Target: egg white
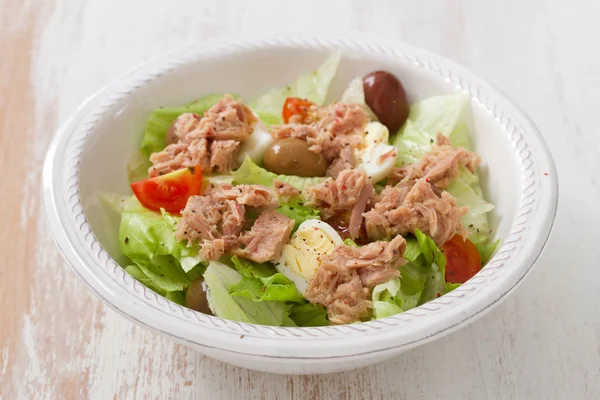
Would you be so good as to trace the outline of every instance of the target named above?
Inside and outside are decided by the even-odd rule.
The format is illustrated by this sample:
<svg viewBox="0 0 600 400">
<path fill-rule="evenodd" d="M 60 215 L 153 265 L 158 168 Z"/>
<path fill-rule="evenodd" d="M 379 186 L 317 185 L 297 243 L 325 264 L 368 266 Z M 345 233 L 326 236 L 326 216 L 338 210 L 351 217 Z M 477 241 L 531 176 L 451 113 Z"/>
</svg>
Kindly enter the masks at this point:
<svg viewBox="0 0 600 400">
<path fill-rule="evenodd" d="M 253 124 L 253 131 L 250 136 L 246 141 L 242 142 L 237 159 L 238 164 L 242 164 L 247 154 L 251 158 L 254 163 L 258 164 L 262 163 L 263 156 L 266 150 L 274 141 L 268 129 L 260 120 L 257 114 L 254 113 L 255 121 Z"/>
<path fill-rule="evenodd" d="M 368 123 L 365 127 L 364 148 L 356 150 L 355 155 L 359 161 L 358 165 L 363 167 L 373 184 L 386 178 L 394 167 L 397 156 L 397 148 L 388 144 L 389 138 L 389 131 L 384 125 L 375 121 Z"/>
</svg>

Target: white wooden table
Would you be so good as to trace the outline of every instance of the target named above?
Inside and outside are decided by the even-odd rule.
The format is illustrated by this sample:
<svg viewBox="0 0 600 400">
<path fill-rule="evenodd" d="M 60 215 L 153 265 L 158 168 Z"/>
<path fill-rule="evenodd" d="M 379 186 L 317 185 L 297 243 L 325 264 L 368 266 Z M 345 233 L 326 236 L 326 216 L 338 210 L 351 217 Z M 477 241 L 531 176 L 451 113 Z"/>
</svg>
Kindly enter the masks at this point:
<svg viewBox="0 0 600 400">
<path fill-rule="evenodd" d="M 600 399 L 600 218 L 598 172 L 600 168 L 600 4 L 599 0 L 547 1 L 538 0 L 472 1 L 248 1 L 52 0 L 42 1 L 0 0 L 0 239 L 0 398 L 5 400 L 49 398 L 72 399 L 96 398 L 299 399 L 429 398 L 506 399 Z M 345 30 L 364 31 L 404 40 L 454 59 L 487 78 L 520 104 L 538 125 L 554 155 L 560 177 L 560 205 L 554 231 L 537 268 L 505 303 L 467 328 L 380 365 L 347 373 L 301 377 L 271 375 L 240 369 L 207 358 L 138 327 L 101 304 L 70 271 L 53 245 L 44 221 L 39 197 L 40 171 L 44 154 L 55 129 L 86 96 L 133 66 L 174 47 L 229 36 L 279 32 L 329 32 Z"/>
</svg>

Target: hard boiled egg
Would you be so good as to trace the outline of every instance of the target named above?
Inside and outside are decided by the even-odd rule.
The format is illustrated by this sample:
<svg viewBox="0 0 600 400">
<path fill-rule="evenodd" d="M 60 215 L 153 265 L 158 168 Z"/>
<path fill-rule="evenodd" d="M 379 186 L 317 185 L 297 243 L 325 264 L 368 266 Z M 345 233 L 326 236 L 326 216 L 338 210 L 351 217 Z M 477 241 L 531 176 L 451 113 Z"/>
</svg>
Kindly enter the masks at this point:
<svg viewBox="0 0 600 400">
<path fill-rule="evenodd" d="M 253 131 L 248 139 L 241 144 L 240 151 L 237 158 L 238 164 L 242 164 L 247 154 L 256 164 L 261 164 L 265 151 L 274 141 L 266 126 L 261 122 L 257 114 L 254 113 L 255 121 L 253 124 Z"/>
<path fill-rule="evenodd" d="M 304 221 L 292 236 L 289 243 L 283 247 L 281 258 L 276 266 L 277 270 L 295 283 L 296 287 L 301 293 L 305 293 L 308 287 L 308 283 L 315 272 L 320 265 L 319 256 L 332 253 L 336 246 L 344 243 L 339 234 L 328 224 L 320 220 L 312 219 Z"/>
<path fill-rule="evenodd" d="M 364 148 L 356 150 L 355 155 L 358 160 L 358 164 L 364 168 L 372 183 L 375 183 L 387 177 L 395 165 L 397 154 L 397 148 L 388 144 L 389 138 L 389 133 L 387 127 L 378 122 L 370 122 L 365 127 L 365 144 Z"/>
</svg>

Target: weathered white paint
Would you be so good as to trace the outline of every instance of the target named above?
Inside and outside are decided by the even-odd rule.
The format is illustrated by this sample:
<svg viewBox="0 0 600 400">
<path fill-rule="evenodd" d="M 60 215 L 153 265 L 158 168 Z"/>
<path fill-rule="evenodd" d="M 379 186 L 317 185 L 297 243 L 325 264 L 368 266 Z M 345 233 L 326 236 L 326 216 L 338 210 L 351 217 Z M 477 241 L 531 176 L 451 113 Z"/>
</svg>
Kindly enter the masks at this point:
<svg viewBox="0 0 600 400">
<path fill-rule="evenodd" d="M 598 127 L 600 123 L 597 89 L 600 85 L 600 58 L 596 53 L 600 4 L 594 0 L 563 2 L 557 0 L 455 1 L 381 1 L 307 0 L 298 2 L 229 0 L 225 1 L 75 0 L 34 1 L 0 0 L 0 43 L 3 47 L 18 39 L 26 49 L 12 48 L 0 63 L 0 89 L 17 86 L 20 71 L 30 75 L 22 91 L 0 92 L 0 126 L 19 126 L 24 132 L 1 130 L 0 167 L 24 184 L 13 209 L 0 211 L 2 224 L 14 224 L 1 230 L 0 294 L 12 294 L 0 297 L 0 334 L 10 328 L 14 334 L 0 343 L 0 394 L 5 399 L 59 398 L 196 398 L 200 399 L 311 398 L 475 398 L 600 398 L 600 298 L 596 295 L 600 272 L 597 266 L 600 212 L 597 203 L 600 193 L 596 171 L 600 170 Z M 463 330 L 383 364 L 347 373 L 302 377 L 277 376 L 244 370 L 208 359 L 134 325 L 101 304 L 81 284 L 63 262 L 48 235 L 39 203 L 39 169 L 52 132 L 87 95 L 133 66 L 173 47 L 221 37 L 276 32 L 327 32 L 353 29 L 402 39 L 452 58 L 481 74 L 518 102 L 539 126 L 555 156 L 561 183 L 561 198 L 555 230 L 537 268 L 515 294 L 493 312 Z M 15 101 L 22 105 L 17 116 L 2 113 Z M 22 151 L 21 166 L 7 149 Z M 5 202 L 6 173 L 1 184 L 0 198 Z M 11 135 L 18 134 L 28 139 L 19 144 Z"/>
</svg>

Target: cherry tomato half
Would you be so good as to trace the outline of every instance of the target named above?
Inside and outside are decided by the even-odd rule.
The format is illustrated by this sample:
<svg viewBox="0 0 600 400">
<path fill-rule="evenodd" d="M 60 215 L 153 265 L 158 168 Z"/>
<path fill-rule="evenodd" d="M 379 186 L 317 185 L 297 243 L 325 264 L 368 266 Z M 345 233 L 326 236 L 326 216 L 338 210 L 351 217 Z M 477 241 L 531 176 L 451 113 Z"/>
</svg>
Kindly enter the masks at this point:
<svg viewBox="0 0 600 400">
<path fill-rule="evenodd" d="M 190 167 L 177 170 L 164 175 L 151 178 L 141 181 L 135 182 L 130 185 L 135 195 L 142 205 L 147 208 L 158 212 L 163 207 L 167 212 L 179 214 L 185 206 L 189 197 L 200 194 L 202 183 L 202 172 L 200 167 Z"/>
<path fill-rule="evenodd" d="M 446 259 L 445 278 L 447 282 L 454 283 L 463 283 L 472 277 L 481 270 L 481 257 L 474 244 L 469 240 L 457 234 L 448 241 L 444 243 L 441 247 Z"/>
<path fill-rule="evenodd" d="M 289 97 L 285 100 L 282 111 L 282 116 L 285 123 L 289 123 L 290 118 L 294 115 L 300 115 L 303 121 L 306 118 L 309 107 L 314 104 L 307 100 L 295 97 Z"/>
</svg>

